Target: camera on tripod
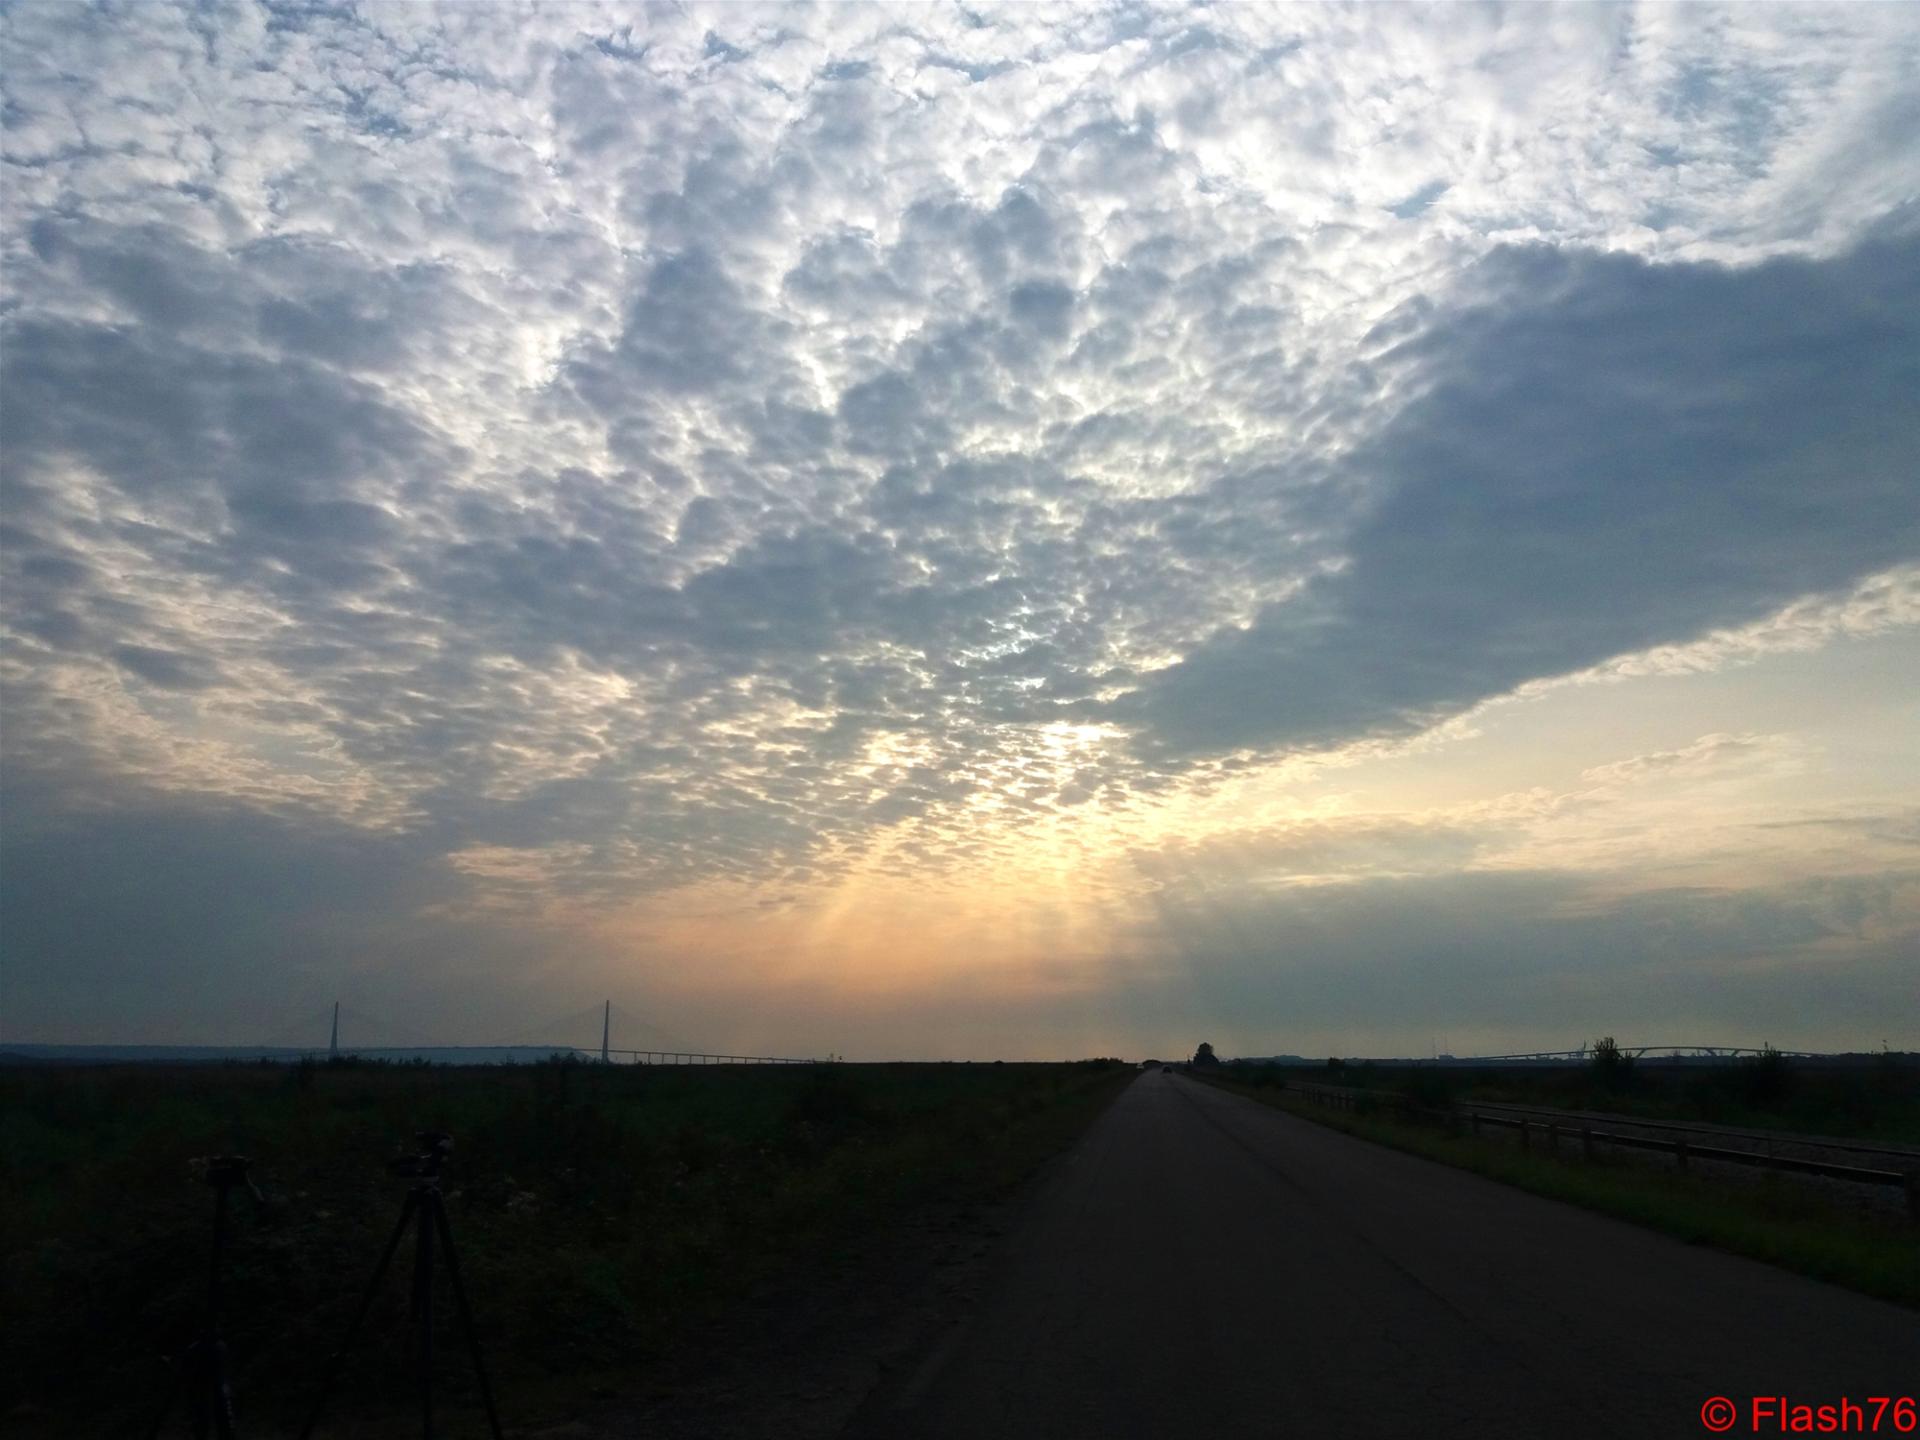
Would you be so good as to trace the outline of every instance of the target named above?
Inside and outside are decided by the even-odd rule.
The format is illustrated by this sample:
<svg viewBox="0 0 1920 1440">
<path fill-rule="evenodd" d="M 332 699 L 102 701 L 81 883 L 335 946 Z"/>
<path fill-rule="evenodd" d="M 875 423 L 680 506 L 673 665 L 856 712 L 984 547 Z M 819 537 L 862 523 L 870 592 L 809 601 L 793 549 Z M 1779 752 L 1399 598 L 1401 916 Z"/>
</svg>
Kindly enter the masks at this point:
<svg viewBox="0 0 1920 1440">
<path fill-rule="evenodd" d="M 217 1155 L 204 1158 L 197 1162 L 204 1183 L 219 1191 L 243 1187 L 250 1191 L 258 1202 L 262 1197 L 250 1178 L 251 1158 L 243 1155 Z"/>
<path fill-rule="evenodd" d="M 166 1400 L 154 1417 L 148 1440 L 157 1440 L 175 1403 L 183 1399 L 194 1436 L 233 1440 L 236 1430 L 228 1375 L 228 1351 L 222 1335 L 222 1278 L 228 1226 L 228 1195 L 236 1189 L 245 1189 L 257 1209 L 265 1206 L 264 1198 L 250 1178 L 250 1157 L 228 1154 L 200 1157 L 191 1162 L 191 1169 L 214 1193 L 213 1232 L 205 1310 L 198 1333 L 180 1356 Z"/>
<path fill-rule="evenodd" d="M 388 1162 L 388 1174 L 397 1178 L 432 1179 L 440 1176 L 453 1147 L 452 1134 L 439 1131 L 416 1132 L 416 1141 L 421 1148 L 416 1154 L 396 1158 Z"/>
<path fill-rule="evenodd" d="M 339 1349 L 333 1354 L 312 1409 L 300 1434 L 301 1440 L 310 1440 L 341 1372 L 342 1365 L 366 1321 L 381 1284 L 404 1238 L 412 1230 L 415 1246 L 409 1314 L 416 1328 L 416 1350 L 425 1440 L 434 1435 L 434 1284 L 436 1253 L 449 1282 L 493 1440 L 502 1440 L 502 1433 L 453 1244 L 439 1181 L 453 1145 L 452 1136 L 444 1131 L 416 1131 L 417 1153 L 388 1161 L 388 1175 L 417 1181 L 407 1189 L 400 1215 Z"/>
</svg>

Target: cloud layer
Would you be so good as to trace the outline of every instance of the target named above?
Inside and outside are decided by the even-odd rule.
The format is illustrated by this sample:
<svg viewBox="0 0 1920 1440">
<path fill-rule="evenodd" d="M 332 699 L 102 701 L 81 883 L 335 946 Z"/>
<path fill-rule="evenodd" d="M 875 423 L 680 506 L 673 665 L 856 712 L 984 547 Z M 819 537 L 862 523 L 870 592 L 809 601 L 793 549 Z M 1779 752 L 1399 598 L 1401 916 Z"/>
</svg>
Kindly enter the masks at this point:
<svg viewBox="0 0 1920 1440">
<path fill-rule="evenodd" d="M 1005 862 L 1024 833 L 1131 823 L 1263 763 L 1405 740 L 1517 689 L 1842 599 L 1920 556 L 1920 164 L 1909 145 L 1920 28 L 1897 9 L 1474 12 L 878 9 L 693 11 L 22 6 L 5 12 L 4 516 L 7 838 L 44 882 L 9 893 L 30 968 L 109 943 L 57 937 L 63 873 L 111 887 L 177 818 L 212 847 L 313 850 L 317 905 L 411 924 L 433 906 L 612 905 L 690 885 L 796 886 Z M 333 846 L 357 834 L 395 884 L 376 893 Z M 49 862 L 94 844 L 95 876 Z"/>
<path fill-rule="evenodd" d="M 1400 339 L 1390 319 L 1382 364 L 1407 365 L 1420 392 L 1344 460 L 1351 488 L 1379 493 L 1344 539 L 1342 567 L 1150 678 L 1125 707 L 1151 743 L 1170 749 L 1344 744 L 1357 736 L 1406 733 L 1524 683 L 1764 618 L 1804 595 L 1837 592 L 1920 554 L 1920 417 L 1909 400 L 1920 391 L 1920 233 L 1870 242 L 1827 262 L 1780 258 L 1742 270 L 1538 248 L 1496 251 L 1465 278 L 1466 300 Z"/>
</svg>

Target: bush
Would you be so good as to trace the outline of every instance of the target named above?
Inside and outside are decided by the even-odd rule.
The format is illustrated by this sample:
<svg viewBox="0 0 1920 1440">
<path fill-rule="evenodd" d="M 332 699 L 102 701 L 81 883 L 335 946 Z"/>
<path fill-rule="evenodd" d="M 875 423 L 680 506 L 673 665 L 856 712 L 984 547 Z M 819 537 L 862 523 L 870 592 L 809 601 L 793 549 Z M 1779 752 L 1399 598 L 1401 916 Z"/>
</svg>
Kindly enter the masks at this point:
<svg viewBox="0 0 1920 1440">
<path fill-rule="evenodd" d="M 1595 1041 L 1589 1063 L 1594 1078 L 1603 1090 L 1617 1090 L 1625 1088 L 1633 1076 L 1634 1058 L 1622 1052 L 1613 1036 L 1605 1036 Z"/>
<path fill-rule="evenodd" d="M 1454 1084 L 1447 1072 L 1436 1068 L 1418 1067 L 1411 1071 L 1400 1083 L 1398 1089 L 1410 1105 L 1423 1109 L 1449 1110 L 1453 1102 Z"/>
<path fill-rule="evenodd" d="M 1744 1090 L 1748 1102 L 1762 1109 L 1775 1109 L 1783 1104 L 1792 1090 L 1793 1072 L 1790 1062 L 1776 1049 L 1767 1043 L 1758 1056 L 1744 1063 Z"/>
</svg>

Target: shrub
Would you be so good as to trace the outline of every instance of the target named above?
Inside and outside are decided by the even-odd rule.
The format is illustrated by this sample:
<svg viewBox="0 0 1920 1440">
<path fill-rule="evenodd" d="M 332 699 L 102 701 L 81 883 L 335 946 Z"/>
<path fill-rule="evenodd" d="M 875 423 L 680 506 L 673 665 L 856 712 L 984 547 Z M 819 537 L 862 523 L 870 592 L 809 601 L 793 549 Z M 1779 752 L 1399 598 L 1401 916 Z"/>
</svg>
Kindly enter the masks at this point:
<svg viewBox="0 0 1920 1440">
<path fill-rule="evenodd" d="M 1617 1090 L 1625 1087 L 1632 1077 L 1634 1058 L 1622 1052 L 1613 1036 L 1605 1036 L 1595 1041 L 1589 1063 L 1594 1078 L 1603 1089 Z"/>
<path fill-rule="evenodd" d="M 1758 1056 L 1744 1063 L 1744 1090 L 1748 1102 L 1761 1108 L 1777 1108 L 1786 1100 L 1792 1088 L 1793 1072 L 1789 1060 L 1770 1044 L 1766 1044 Z"/>
<path fill-rule="evenodd" d="M 1440 1069 L 1427 1067 L 1417 1067 L 1402 1080 L 1398 1088 L 1410 1105 L 1423 1109 L 1448 1109 L 1452 1106 L 1454 1085 L 1449 1075 Z"/>
</svg>

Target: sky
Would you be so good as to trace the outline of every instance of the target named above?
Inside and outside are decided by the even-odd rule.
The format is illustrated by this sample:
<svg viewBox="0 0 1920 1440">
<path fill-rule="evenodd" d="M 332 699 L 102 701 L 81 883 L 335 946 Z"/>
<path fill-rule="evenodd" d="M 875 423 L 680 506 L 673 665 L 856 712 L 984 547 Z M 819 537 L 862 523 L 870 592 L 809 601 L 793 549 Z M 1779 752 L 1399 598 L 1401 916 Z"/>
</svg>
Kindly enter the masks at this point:
<svg viewBox="0 0 1920 1440">
<path fill-rule="evenodd" d="M 0 337 L 0 1040 L 319 1044 L 335 997 L 381 1028 L 371 1043 L 598 1042 L 584 1009 L 614 999 L 619 1045 L 874 1059 L 1173 1054 L 1469 1055 L 1621 1042 L 1920 1050 L 1920 16 L 1912 6 L 591 6 L 11 3 L 0 7 L 5 182 Z"/>
</svg>

